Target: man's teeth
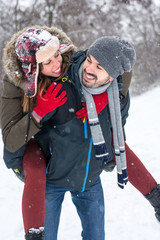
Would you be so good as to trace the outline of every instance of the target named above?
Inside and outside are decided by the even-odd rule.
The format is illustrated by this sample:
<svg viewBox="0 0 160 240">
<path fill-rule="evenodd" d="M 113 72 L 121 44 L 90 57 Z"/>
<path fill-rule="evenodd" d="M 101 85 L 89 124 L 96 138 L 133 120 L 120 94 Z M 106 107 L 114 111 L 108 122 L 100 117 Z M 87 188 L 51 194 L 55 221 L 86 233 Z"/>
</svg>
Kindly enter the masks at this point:
<svg viewBox="0 0 160 240">
<path fill-rule="evenodd" d="M 93 76 L 87 75 L 86 75 L 88 79 L 93 79 Z"/>
</svg>

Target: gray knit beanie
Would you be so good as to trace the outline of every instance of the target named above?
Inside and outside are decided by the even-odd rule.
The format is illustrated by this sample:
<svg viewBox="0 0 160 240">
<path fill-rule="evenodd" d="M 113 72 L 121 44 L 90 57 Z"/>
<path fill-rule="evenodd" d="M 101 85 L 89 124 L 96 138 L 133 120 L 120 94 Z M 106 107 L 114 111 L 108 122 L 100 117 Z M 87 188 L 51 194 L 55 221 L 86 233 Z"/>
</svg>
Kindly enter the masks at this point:
<svg viewBox="0 0 160 240">
<path fill-rule="evenodd" d="M 93 56 L 100 64 L 106 71 L 109 75 L 115 79 L 116 78 L 120 75 L 121 75 L 125 72 L 130 72 L 136 60 L 136 55 L 135 51 L 133 47 L 128 41 L 120 39 L 119 37 L 111 36 L 106 36 L 98 39 L 90 46 L 87 52 L 87 54 L 89 54 Z"/>
</svg>

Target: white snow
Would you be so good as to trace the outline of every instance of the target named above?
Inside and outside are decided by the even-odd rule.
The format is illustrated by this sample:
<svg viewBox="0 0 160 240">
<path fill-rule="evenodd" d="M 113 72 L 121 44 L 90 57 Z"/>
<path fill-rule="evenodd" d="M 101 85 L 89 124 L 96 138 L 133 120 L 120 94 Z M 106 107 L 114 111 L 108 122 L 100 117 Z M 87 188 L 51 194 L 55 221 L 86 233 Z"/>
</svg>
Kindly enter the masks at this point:
<svg viewBox="0 0 160 240">
<path fill-rule="evenodd" d="M 116 170 L 111 173 L 102 173 L 102 182 L 104 189 L 106 212 L 106 240 L 151 240 L 149 239 L 160 240 L 160 225 L 154 215 L 154 211 L 148 202 L 131 184 L 128 184 L 123 191 L 117 185 L 116 180 Z M 160 158 L 159 154 L 160 132 L 160 87 L 158 87 L 138 97 L 131 98 L 131 105 L 129 118 L 128 118 L 126 127 L 127 143 L 140 158 L 147 168 L 152 174 L 156 180 L 160 183 Z M 2 159 L 3 145 L 0 136 L 0 145 L 1 149 L 0 154 L 0 238 L 4 240 L 22 240 L 24 233 L 21 212 L 21 201 L 23 189 L 23 184 L 16 178 L 12 172 L 5 167 Z M 69 192 L 65 199 L 62 210 L 58 240 L 81 240 L 81 225 L 75 209 L 71 201 Z"/>
</svg>

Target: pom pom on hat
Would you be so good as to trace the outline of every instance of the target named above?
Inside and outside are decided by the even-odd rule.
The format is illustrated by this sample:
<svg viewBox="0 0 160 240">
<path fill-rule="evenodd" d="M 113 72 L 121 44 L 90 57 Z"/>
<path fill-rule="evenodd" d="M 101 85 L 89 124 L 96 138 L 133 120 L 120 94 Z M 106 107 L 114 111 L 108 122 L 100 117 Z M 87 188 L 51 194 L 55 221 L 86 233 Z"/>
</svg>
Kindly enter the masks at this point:
<svg viewBox="0 0 160 240">
<path fill-rule="evenodd" d="M 114 36 L 106 36 L 98 39 L 90 46 L 87 52 L 87 54 L 89 54 L 93 56 L 106 71 L 111 77 L 116 78 L 120 75 L 121 75 L 125 72 L 130 72 L 136 60 L 136 54 L 134 49 L 132 45 L 127 41 Z"/>
</svg>

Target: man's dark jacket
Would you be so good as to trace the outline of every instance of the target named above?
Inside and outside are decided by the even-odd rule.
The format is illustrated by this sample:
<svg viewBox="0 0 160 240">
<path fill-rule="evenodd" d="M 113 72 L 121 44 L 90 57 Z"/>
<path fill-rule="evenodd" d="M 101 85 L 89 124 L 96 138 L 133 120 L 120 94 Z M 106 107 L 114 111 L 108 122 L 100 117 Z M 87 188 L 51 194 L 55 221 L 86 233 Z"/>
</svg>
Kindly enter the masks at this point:
<svg viewBox="0 0 160 240">
<path fill-rule="evenodd" d="M 79 191 L 83 191 L 94 183 L 98 178 L 104 168 L 103 162 L 96 160 L 93 147 L 91 134 L 89 126 L 87 122 L 84 124 L 81 119 L 76 119 L 76 113 L 82 106 L 81 98 L 82 98 L 78 72 L 80 66 L 86 57 L 86 52 L 79 52 L 72 55 L 71 61 L 71 65 L 67 74 L 61 81 L 63 85 L 63 90 L 66 90 L 68 99 L 65 104 L 58 108 L 52 113 L 47 115 L 44 119 L 43 127 L 41 131 L 34 136 L 42 148 L 47 159 L 47 181 L 54 184 L 67 188 Z M 105 140 L 108 152 L 110 157 L 110 161 L 113 160 L 114 152 L 111 142 L 112 142 L 111 133 L 111 124 L 108 104 L 99 115 L 99 120 Z M 121 101 L 122 121 L 124 126 L 128 114 L 129 102 L 129 94 L 128 96 Z M 22 149 L 22 156 L 23 154 L 23 147 Z"/>
</svg>

